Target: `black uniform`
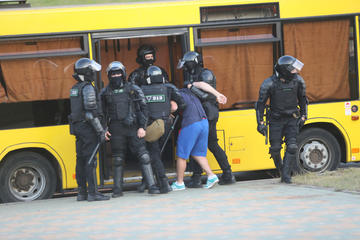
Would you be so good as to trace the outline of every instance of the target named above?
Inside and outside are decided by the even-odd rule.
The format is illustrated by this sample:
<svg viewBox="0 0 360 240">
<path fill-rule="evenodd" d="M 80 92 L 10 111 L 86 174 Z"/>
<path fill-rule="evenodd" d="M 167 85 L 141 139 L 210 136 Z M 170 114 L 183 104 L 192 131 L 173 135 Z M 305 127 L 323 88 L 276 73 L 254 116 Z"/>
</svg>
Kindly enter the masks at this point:
<svg viewBox="0 0 360 240">
<path fill-rule="evenodd" d="M 141 66 L 133 71 L 130 75 L 129 77 L 129 81 L 139 86 L 145 85 L 149 84 L 146 81 L 146 74 L 147 68 L 150 66 L 144 65 Z M 166 72 L 164 68 L 158 67 L 160 68 L 162 72 L 166 82 L 169 82 L 169 78 L 167 73 Z"/>
<path fill-rule="evenodd" d="M 137 136 L 137 130 L 140 128 L 146 129 L 148 114 L 147 106 L 143 92 L 139 87 L 131 83 L 125 82 L 121 88 L 113 88 L 110 84 L 102 90 L 101 95 L 111 136 L 110 140 L 114 165 L 114 182 L 113 197 L 117 197 L 122 195 L 123 167 L 128 144 L 132 152 L 140 161 L 145 178 L 149 186 L 149 193 L 157 193 L 160 191 L 156 188 L 150 163 L 150 159 L 148 151 L 147 151 L 144 139 Z"/>
<path fill-rule="evenodd" d="M 155 63 L 156 59 L 156 51 L 154 47 L 150 45 L 144 44 L 139 47 L 137 51 L 137 56 L 136 61 L 140 66 L 140 67 L 133 71 L 129 76 L 129 81 L 139 86 L 145 85 L 149 84 L 146 81 L 146 75 L 147 69 Z M 163 77 L 165 78 L 165 82 L 169 82 L 169 78 L 167 73 L 163 68 L 159 67 L 161 69 Z M 152 54 L 153 58 L 154 59 L 147 60 L 145 56 L 148 54 Z"/>
<path fill-rule="evenodd" d="M 71 133 L 76 136 L 76 178 L 79 188 L 78 201 L 86 200 L 90 201 L 107 200 L 110 198 L 97 192 L 95 171 L 97 163 L 96 155 L 93 159 L 90 159 L 91 155 L 99 141 L 104 141 L 105 135 L 105 131 L 100 122 L 102 115 L 102 111 L 99 97 L 96 90 L 91 83 L 93 80 L 92 75 L 91 64 L 98 64 L 93 61 L 86 58 L 82 58 L 76 62 L 74 78 L 79 81 L 70 89 L 70 95 L 71 113 L 69 117 Z"/>
<path fill-rule="evenodd" d="M 305 83 L 302 77 L 297 74 L 290 76 L 280 75 L 277 73 L 269 78 L 265 79 L 260 88 L 259 94 L 259 98 L 256 104 L 256 112 L 259 132 L 265 135 L 266 130 L 262 124 L 264 115 L 264 111 L 266 102 L 270 97 L 270 112 L 268 117 L 269 125 L 269 131 L 270 147 L 269 151 L 277 169 L 278 169 L 281 175 L 281 182 L 291 183 L 291 169 L 296 157 L 297 147 L 296 139 L 301 121 L 301 117 L 307 118 L 307 101 L 305 89 Z M 283 162 L 280 153 L 282 147 L 283 139 L 285 137 L 286 149 Z"/>
<path fill-rule="evenodd" d="M 172 100 L 176 102 L 178 106 L 178 109 L 182 109 L 186 106 L 177 88 L 173 85 L 169 83 L 151 83 L 153 84 L 141 86 L 147 100 L 147 103 L 149 107 L 149 125 L 154 121 L 158 119 L 163 119 L 165 123 L 165 132 L 168 132 L 172 120 L 170 117 L 170 108 L 171 110 L 170 101 Z M 155 171 L 158 181 L 160 185 L 160 192 L 165 193 L 171 191 L 165 172 L 164 166 L 161 160 L 161 156 L 160 151 L 166 137 L 165 133 L 159 140 L 152 142 L 147 142 L 147 149 L 149 150 L 152 162 L 152 165 Z"/>
</svg>

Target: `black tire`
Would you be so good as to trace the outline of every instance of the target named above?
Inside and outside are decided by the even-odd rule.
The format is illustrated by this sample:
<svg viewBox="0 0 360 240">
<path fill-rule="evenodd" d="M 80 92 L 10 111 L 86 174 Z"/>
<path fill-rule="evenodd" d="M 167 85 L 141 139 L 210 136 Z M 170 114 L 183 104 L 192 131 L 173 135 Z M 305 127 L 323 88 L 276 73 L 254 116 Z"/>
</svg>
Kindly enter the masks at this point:
<svg viewBox="0 0 360 240">
<path fill-rule="evenodd" d="M 329 170 L 335 170 L 338 166 L 340 162 L 341 156 L 341 151 L 340 146 L 336 138 L 329 132 L 323 129 L 319 128 L 310 128 L 303 131 L 299 134 L 297 139 L 298 145 L 298 153 L 296 159 L 296 163 L 294 168 L 295 172 L 299 173 L 314 172 L 323 172 Z"/>
<path fill-rule="evenodd" d="M 48 160 L 40 154 L 33 152 L 20 152 L 11 155 L 3 160 L 5 161 L 0 170 L 0 197 L 3 202 L 28 201 L 50 198 L 55 191 L 57 178 L 54 169 Z"/>
</svg>

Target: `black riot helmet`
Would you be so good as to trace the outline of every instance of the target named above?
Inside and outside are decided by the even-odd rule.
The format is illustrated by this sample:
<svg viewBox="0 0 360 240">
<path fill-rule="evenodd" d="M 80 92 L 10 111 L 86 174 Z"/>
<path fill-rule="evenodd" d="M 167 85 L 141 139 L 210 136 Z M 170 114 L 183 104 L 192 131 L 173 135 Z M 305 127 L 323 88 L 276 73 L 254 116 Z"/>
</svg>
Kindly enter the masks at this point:
<svg viewBox="0 0 360 240">
<path fill-rule="evenodd" d="M 297 73 L 301 71 L 301 70 L 304 65 L 302 62 L 295 58 L 291 56 L 287 55 L 280 57 L 275 65 L 275 68 L 276 74 L 279 78 L 283 78 L 288 81 L 291 81 L 295 77 Z M 296 70 L 298 71 L 293 71 Z"/>
<path fill-rule="evenodd" d="M 94 73 L 100 71 L 102 66 L 95 61 L 88 58 L 82 58 L 78 60 L 77 60 L 74 66 L 74 73 L 73 77 L 78 81 L 87 81 L 91 82 L 94 81 L 95 78 Z"/>
<path fill-rule="evenodd" d="M 194 74 L 196 70 L 197 67 L 202 67 L 203 65 L 203 63 L 202 58 L 200 54 L 194 51 L 190 51 L 186 53 L 185 53 L 183 57 L 179 62 L 177 68 L 180 69 L 184 67 L 186 71 L 192 74 Z"/>
<path fill-rule="evenodd" d="M 114 61 L 110 63 L 106 70 L 107 74 L 110 84 L 111 87 L 115 89 L 121 88 L 124 86 L 126 79 L 126 71 L 125 67 L 121 62 L 117 61 Z"/>
<path fill-rule="evenodd" d="M 156 61 L 156 57 L 155 52 L 156 52 L 154 47 L 150 45 L 143 45 L 139 47 L 137 51 L 137 55 L 136 62 L 146 67 L 151 65 Z M 146 57 L 144 57 L 148 54 L 152 54 L 153 58 L 154 59 L 146 59 Z"/>
<path fill-rule="evenodd" d="M 146 72 L 146 80 L 147 84 L 156 84 L 165 83 L 165 79 L 163 75 L 162 71 L 159 67 L 155 66 L 149 66 Z"/>
</svg>

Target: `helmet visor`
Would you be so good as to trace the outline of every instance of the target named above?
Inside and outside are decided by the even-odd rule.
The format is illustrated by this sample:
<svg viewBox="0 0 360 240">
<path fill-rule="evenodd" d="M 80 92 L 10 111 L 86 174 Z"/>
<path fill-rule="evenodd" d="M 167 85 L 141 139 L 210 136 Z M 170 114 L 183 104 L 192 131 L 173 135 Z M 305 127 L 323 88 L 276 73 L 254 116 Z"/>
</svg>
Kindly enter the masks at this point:
<svg viewBox="0 0 360 240">
<path fill-rule="evenodd" d="M 90 66 L 89 66 L 93 71 L 97 71 L 97 72 L 101 70 L 101 65 L 96 62 L 97 61 L 91 60 Z"/>
<path fill-rule="evenodd" d="M 186 60 L 180 59 L 177 66 L 177 69 L 180 69 L 184 67 L 185 61 Z"/>
<path fill-rule="evenodd" d="M 297 59 L 296 60 L 292 65 L 297 71 L 301 71 L 304 65 L 302 62 Z"/>
</svg>

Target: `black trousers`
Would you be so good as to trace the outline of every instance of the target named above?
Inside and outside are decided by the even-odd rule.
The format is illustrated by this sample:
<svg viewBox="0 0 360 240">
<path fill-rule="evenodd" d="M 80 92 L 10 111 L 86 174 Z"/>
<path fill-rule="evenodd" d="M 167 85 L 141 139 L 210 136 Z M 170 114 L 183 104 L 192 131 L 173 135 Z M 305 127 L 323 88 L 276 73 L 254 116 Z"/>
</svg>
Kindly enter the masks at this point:
<svg viewBox="0 0 360 240">
<path fill-rule="evenodd" d="M 85 122 L 78 122 L 73 125 L 74 132 L 76 139 L 76 179 L 79 187 L 86 189 L 86 183 L 88 183 L 88 192 L 91 194 L 95 193 L 96 188 L 96 184 L 94 172 L 96 168 L 97 162 L 96 156 L 89 162 L 91 155 L 95 148 L 98 142 L 98 137 L 94 129 L 89 123 Z"/>
<path fill-rule="evenodd" d="M 297 132 L 298 126 L 297 128 L 296 121 L 298 120 L 292 117 L 284 117 L 282 118 L 271 118 L 269 121 L 269 128 L 270 152 L 271 154 L 276 153 L 280 153 L 280 152 L 282 148 L 283 139 L 287 146 L 291 144 L 296 144 Z"/>
<path fill-rule="evenodd" d="M 165 143 L 166 137 L 169 133 L 172 123 L 172 119 L 168 118 L 170 119 L 164 120 L 165 126 L 165 132 L 163 136 L 158 140 L 153 142 L 148 142 L 146 143 L 147 149 L 149 152 L 151 160 L 151 164 L 153 168 L 156 175 L 160 178 L 165 178 L 166 176 L 165 172 L 166 173 L 164 165 L 162 161 L 161 154 L 161 149 Z"/>
<path fill-rule="evenodd" d="M 212 153 L 216 159 L 219 165 L 223 172 L 231 170 L 231 167 L 228 161 L 225 151 L 219 146 L 218 142 L 216 125 L 218 120 L 218 118 L 217 118 L 213 120 L 209 120 L 209 127 L 208 144 L 208 148 Z M 196 174 L 201 174 L 203 170 L 202 169 L 198 163 L 192 159 L 191 158 L 191 162 L 193 169 L 193 173 Z"/>
<path fill-rule="evenodd" d="M 111 134 L 110 140 L 112 156 L 118 156 L 124 159 L 126 154 L 129 146 L 130 151 L 139 159 L 143 154 L 148 153 L 147 148 L 146 150 L 145 139 L 137 137 L 137 129 L 139 129 L 135 126 L 127 126 L 120 122 L 112 121 L 109 126 L 109 131 Z"/>
</svg>

